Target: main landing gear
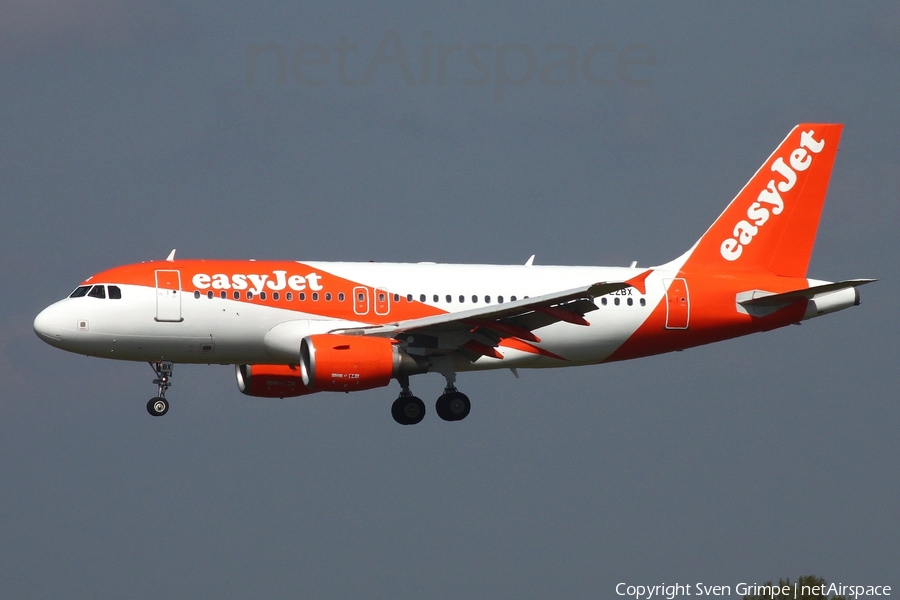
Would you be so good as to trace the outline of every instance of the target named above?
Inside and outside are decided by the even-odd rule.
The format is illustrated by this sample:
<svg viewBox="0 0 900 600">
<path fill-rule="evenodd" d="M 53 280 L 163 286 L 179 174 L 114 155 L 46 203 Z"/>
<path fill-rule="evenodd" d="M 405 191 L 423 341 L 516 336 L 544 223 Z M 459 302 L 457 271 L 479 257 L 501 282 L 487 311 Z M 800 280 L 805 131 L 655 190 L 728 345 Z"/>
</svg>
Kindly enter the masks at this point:
<svg viewBox="0 0 900 600">
<path fill-rule="evenodd" d="M 403 425 L 414 425 L 422 421 L 426 412 L 425 403 L 410 392 L 408 377 L 400 378 L 401 388 L 400 396 L 394 402 L 391 409 L 392 416 L 397 423 Z M 472 407 L 468 397 L 457 389 L 449 380 L 443 394 L 436 400 L 435 409 L 441 419 L 447 421 L 459 421 L 467 417 Z"/>
<path fill-rule="evenodd" d="M 449 386 L 437 400 L 435 406 L 436 411 L 439 417 L 446 421 L 459 421 L 464 419 L 469 414 L 471 407 L 470 401 L 466 395 L 458 391 L 454 386 Z"/>
<path fill-rule="evenodd" d="M 173 363 L 169 361 L 159 361 L 154 363 L 149 363 L 156 373 L 157 378 L 153 380 L 153 383 L 158 385 L 158 396 L 149 400 L 147 404 L 148 413 L 152 416 L 158 417 L 166 414 L 169 409 L 169 404 L 165 397 L 165 393 L 171 385 L 170 380 L 173 370 Z"/>
</svg>

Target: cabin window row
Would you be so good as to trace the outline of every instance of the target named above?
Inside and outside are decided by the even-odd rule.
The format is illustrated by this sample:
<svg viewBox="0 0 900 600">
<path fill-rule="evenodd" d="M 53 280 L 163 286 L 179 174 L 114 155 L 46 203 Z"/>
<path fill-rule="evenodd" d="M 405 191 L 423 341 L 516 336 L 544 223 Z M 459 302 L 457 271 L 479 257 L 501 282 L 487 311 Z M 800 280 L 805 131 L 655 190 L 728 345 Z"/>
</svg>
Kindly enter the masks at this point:
<svg viewBox="0 0 900 600">
<path fill-rule="evenodd" d="M 450 294 L 446 294 L 443 298 L 445 303 L 452 303 L 454 300 L 454 296 Z M 432 302 L 437 303 L 441 302 L 441 295 L 437 294 L 432 294 Z M 428 301 L 428 296 L 425 294 L 420 294 L 418 300 L 423 303 Z M 491 304 L 492 295 L 485 295 L 483 300 L 485 304 Z M 479 295 L 471 295 L 471 302 L 476 305 L 479 301 Z M 500 304 L 504 303 L 505 299 L 503 295 L 496 296 L 496 302 Z M 464 295 L 458 295 L 458 303 L 465 303 L 467 297 Z M 414 298 L 414 294 L 407 294 L 405 299 L 409 302 L 413 302 Z M 517 296 L 513 295 L 509 297 L 509 301 L 517 301 Z M 399 295 L 395 293 L 395 302 L 399 300 Z M 523 297 L 528 299 L 528 296 Z"/>
<path fill-rule="evenodd" d="M 313 301 L 318 301 L 322 297 L 327 301 L 332 301 L 333 295 L 329 292 L 322 294 L 315 292 L 308 295 L 304 291 L 296 294 L 298 301 L 305 301 L 309 297 Z M 269 294 L 264 291 L 257 294 L 252 291 L 245 291 L 243 295 L 244 299 L 251 300 L 257 297 L 261 300 L 268 300 Z M 204 294 L 209 300 L 217 296 L 222 299 L 228 299 L 229 293 L 223 290 L 217 293 L 210 290 Z M 240 300 L 243 294 L 238 291 L 233 291 L 230 296 L 235 300 Z M 285 301 L 294 301 L 294 296 L 293 292 L 288 292 L 284 294 Z M 281 293 L 272 291 L 271 298 L 276 301 L 281 299 Z M 340 303 L 346 300 L 346 295 L 341 291 L 337 295 L 337 299 Z M 444 296 L 445 303 L 453 303 L 453 295 L 448 294 Z M 396 293 L 392 294 L 394 303 L 400 302 L 402 296 Z M 435 294 L 431 297 L 433 302 L 437 303 L 441 301 L 441 295 Z M 414 302 L 414 294 L 406 294 L 406 302 Z M 419 294 L 419 302 L 427 302 L 427 294 Z M 195 299 L 201 298 L 203 294 L 196 289 L 193 294 Z M 472 303 L 478 303 L 480 297 L 472 294 L 471 299 Z M 459 303 L 465 303 L 467 297 L 460 294 L 458 298 Z M 484 303 L 490 304 L 492 296 L 484 295 Z M 505 297 L 501 295 L 496 297 L 498 303 L 504 303 Z M 359 302 L 365 301 L 365 294 L 360 294 Z M 512 295 L 508 299 L 515 302 L 518 296 Z M 379 301 L 384 301 L 385 297 L 379 297 Z"/>
<path fill-rule="evenodd" d="M 103 286 L 92 286 L 100 289 L 95 291 L 89 286 L 82 286 L 75 290 L 70 297 L 79 297 L 87 294 L 93 297 L 103 297 Z M 259 300 L 268 300 L 268 294 L 264 291 L 256 294 L 252 291 L 247 291 L 243 294 L 248 301 L 258 296 Z M 121 299 L 121 293 L 117 286 L 108 286 L 110 290 L 110 298 Z M 317 301 L 321 298 L 319 292 L 313 292 L 309 296 L 312 301 Z M 298 301 L 304 301 L 308 298 L 306 292 L 301 292 L 297 294 Z M 325 301 L 332 301 L 333 297 L 332 293 L 327 292 L 321 295 Z M 339 302 L 343 302 L 347 299 L 345 293 L 341 292 L 336 295 Z M 240 300 L 242 293 L 234 290 L 231 297 L 235 300 Z M 286 301 L 293 301 L 294 295 L 291 291 L 284 294 Z M 609 300 L 606 296 L 600 298 L 601 306 L 608 306 Z M 621 297 L 614 297 L 611 302 L 618 307 L 621 303 Z M 445 303 L 453 303 L 453 296 L 449 294 L 444 296 Z M 223 290 L 218 294 L 221 299 L 228 299 L 228 292 Z M 484 304 L 491 304 L 492 295 L 484 295 Z M 432 297 L 433 302 L 437 303 L 441 301 L 441 296 L 435 293 Z M 280 300 L 281 296 L 278 291 L 271 294 L 273 300 Z M 419 302 L 427 302 L 427 294 L 419 294 Z M 478 303 L 480 296 L 472 295 L 470 300 L 473 304 Z M 501 304 L 505 302 L 505 297 L 501 295 L 496 297 L 497 303 Z M 629 297 L 625 299 L 628 306 L 634 306 L 634 299 Z M 413 302 L 414 294 L 406 294 L 406 302 Z M 205 295 L 210 299 L 215 298 L 215 292 L 207 291 Z M 459 294 L 458 303 L 465 303 L 467 297 Z M 398 294 L 393 294 L 393 301 L 398 303 L 402 297 Z M 646 306 L 646 299 L 641 297 L 639 301 L 640 306 Z M 194 291 L 194 297 L 197 299 L 201 298 L 201 291 Z M 517 296 L 513 295 L 508 298 L 513 302 L 517 301 Z M 360 294 L 360 301 L 365 301 L 364 295 Z M 384 297 L 378 300 L 383 301 Z M 524 296 L 525 300 L 529 296 Z"/>
<path fill-rule="evenodd" d="M 621 298 L 617 296 L 613 298 L 613 304 L 618 307 L 621 303 Z M 600 301 L 602 306 L 607 306 L 609 302 L 608 298 L 604 296 Z M 634 298 L 629 297 L 625 299 L 628 306 L 633 306 L 634 302 Z M 639 300 L 640 306 L 646 306 L 646 299 L 642 297 Z"/>
<path fill-rule="evenodd" d="M 247 300 L 251 300 L 255 298 L 262 300 L 268 300 L 269 294 L 264 291 L 257 294 L 252 291 L 245 291 L 244 296 Z M 312 292 L 308 297 L 313 301 L 317 301 L 323 296 L 325 301 L 333 301 L 333 294 L 329 292 L 320 295 L 319 292 Z M 243 294 L 237 290 L 231 293 L 233 300 L 240 300 Z M 291 291 L 284 294 L 284 300 L 290 301 L 294 301 L 294 295 Z M 298 301 L 305 301 L 308 295 L 304 292 L 297 293 Z M 281 294 L 278 292 L 271 292 L 271 298 L 276 301 L 281 299 Z M 343 292 L 337 293 L 337 300 L 341 302 L 346 301 L 346 296 Z M 217 296 L 222 299 L 228 299 L 228 292 L 224 291 L 220 291 Z M 217 295 L 212 291 L 207 291 L 205 295 L 209 299 L 213 299 Z M 194 291 L 194 298 L 197 299 L 201 298 L 201 291 Z"/>
</svg>

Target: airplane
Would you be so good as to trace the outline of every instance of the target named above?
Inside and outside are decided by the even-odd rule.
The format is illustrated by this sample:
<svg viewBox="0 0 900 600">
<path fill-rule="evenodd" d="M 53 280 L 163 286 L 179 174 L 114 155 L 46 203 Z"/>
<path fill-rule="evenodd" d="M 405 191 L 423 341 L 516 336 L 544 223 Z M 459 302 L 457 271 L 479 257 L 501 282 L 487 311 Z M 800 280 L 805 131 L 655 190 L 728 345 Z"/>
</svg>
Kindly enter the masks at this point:
<svg viewBox="0 0 900 600">
<path fill-rule="evenodd" d="M 174 363 L 234 365 L 239 392 L 256 398 L 286 398 L 321 392 L 348 392 L 384 387 L 396 379 L 401 390 L 390 411 L 395 421 L 405 426 L 422 422 L 426 404 L 410 390 L 410 376 L 435 371 L 447 381 L 434 409 L 444 421 L 461 421 L 471 412 L 471 400 L 456 388 L 456 373 L 496 369 L 552 368 L 606 363 L 671 352 L 790 325 L 860 304 L 859 286 L 876 280 L 858 279 L 830 282 L 807 278 L 807 270 L 843 125 L 808 123 L 796 125 L 699 240 L 680 257 L 655 267 L 545 266 L 533 264 L 533 256 L 523 265 L 288 261 L 176 260 L 174 249 L 167 259 L 115 267 L 86 278 L 68 297 L 44 309 L 33 321 L 37 337 L 56 348 L 89 356 L 151 363 L 158 394 L 146 404 L 150 416 L 166 415 Z"/>
</svg>

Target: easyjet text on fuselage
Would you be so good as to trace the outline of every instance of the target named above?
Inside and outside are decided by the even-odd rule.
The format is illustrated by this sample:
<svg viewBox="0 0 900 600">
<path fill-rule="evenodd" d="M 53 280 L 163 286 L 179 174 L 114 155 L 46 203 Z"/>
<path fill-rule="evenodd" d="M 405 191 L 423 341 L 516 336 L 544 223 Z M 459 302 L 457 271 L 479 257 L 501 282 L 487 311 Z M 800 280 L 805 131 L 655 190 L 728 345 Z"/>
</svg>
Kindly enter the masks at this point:
<svg viewBox="0 0 900 600">
<path fill-rule="evenodd" d="M 288 289 L 295 291 L 302 291 L 308 289 L 315 291 L 322 290 L 323 286 L 319 283 L 323 277 L 314 272 L 305 275 L 289 274 L 287 270 L 274 270 L 270 273 L 262 274 L 230 274 L 218 273 L 214 274 L 198 273 L 193 276 L 192 283 L 197 289 L 236 290 L 249 290 L 257 294 L 266 290 L 277 291 Z"/>
</svg>

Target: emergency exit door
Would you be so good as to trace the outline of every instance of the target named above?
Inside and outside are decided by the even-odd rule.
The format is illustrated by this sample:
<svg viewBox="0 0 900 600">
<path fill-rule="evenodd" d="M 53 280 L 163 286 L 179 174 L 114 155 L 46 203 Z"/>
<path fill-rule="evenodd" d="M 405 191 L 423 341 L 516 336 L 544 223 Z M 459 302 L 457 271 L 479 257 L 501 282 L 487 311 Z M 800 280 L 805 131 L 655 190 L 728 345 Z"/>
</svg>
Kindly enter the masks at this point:
<svg viewBox="0 0 900 600">
<path fill-rule="evenodd" d="M 685 279 L 681 278 L 664 280 L 664 285 L 667 285 L 666 300 L 667 311 L 666 320 L 666 329 L 687 329 L 689 322 L 690 304 L 688 287 Z"/>
<path fill-rule="evenodd" d="M 354 313 L 358 315 L 366 315 L 369 311 L 369 292 L 368 288 L 362 286 L 353 288 L 353 299 Z"/>
</svg>

